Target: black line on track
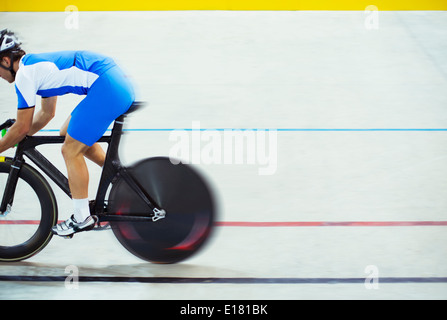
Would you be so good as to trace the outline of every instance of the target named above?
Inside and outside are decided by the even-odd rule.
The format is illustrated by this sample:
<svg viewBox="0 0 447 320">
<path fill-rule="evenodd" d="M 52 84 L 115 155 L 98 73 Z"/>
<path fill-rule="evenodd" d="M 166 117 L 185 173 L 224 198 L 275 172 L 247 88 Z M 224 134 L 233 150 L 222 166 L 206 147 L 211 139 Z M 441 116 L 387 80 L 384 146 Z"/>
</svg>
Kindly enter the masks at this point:
<svg viewBox="0 0 447 320">
<path fill-rule="evenodd" d="M 122 283 L 141 283 L 164 284 L 356 284 L 365 283 L 365 278 L 230 278 L 208 277 L 201 278 L 177 277 L 127 277 L 105 276 L 79 276 L 77 281 L 82 282 Z M 378 279 L 380 283 L 447 283 L 447 277 L 382 277 Z M 64 282 L 68 278 L 65 276 L 36 276 L 0 275 L 0 281 L 21 282 Z"/>
</svg>

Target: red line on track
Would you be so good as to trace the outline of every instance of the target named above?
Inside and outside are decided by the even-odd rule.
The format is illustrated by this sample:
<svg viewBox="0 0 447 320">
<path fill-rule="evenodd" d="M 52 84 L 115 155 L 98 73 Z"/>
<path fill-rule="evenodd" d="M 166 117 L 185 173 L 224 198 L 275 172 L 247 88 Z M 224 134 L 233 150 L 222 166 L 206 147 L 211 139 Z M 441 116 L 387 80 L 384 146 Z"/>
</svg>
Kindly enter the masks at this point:
<svg viewBox="0 0 447 320">
<path fill-rule="evenodd" d="M 447 226 L 447 221 L 355 221 L 333 222 L 318 221 L 300 222 L 299 221 L 295 222 L 244 222 L 217 222 L 215 226 L 236 227 L 333 227 L 340 226 L 359 227 L 363 226 L 370 227 L 403 226 Z"/>
<path fill-rule="evenodd" d="M 278 222 L 264 222 L 242 221 L 222 221 L 215 223 L 215 226 L 220 227 L 335 227 L 339 226 L 344 227 L 391 227 L 395 226 L 399 227 L 418 226 L 447 226 L 447 221 L 342 221 L 338 222 L 316 221 L 300 221 Z M 0 225 L 35 225 L 39 224 L 39 220 L 0 220 Z"/>
<path fill-rule="evenodd" d="M 40 221 L 36 220 L 0 220 L 0 225 L 36 225 L 40 223 Z"/>
</svg>

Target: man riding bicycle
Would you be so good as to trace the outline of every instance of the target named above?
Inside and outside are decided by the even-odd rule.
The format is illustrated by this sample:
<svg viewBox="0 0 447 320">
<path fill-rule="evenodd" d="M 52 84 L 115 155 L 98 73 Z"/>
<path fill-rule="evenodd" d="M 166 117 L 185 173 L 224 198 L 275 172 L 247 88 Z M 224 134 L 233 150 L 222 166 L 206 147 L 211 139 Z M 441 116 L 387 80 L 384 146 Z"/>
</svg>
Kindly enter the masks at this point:
<svg viewBox="0 0 447 320">
<path fill-rule="evenodd" d="M 80 231 L 91 230 L 96 222 L 90 214 L 88 195 L 89 173 L 84 157 L 88 158 L 100 166 L 104 165 L 105 153 L 97 142 L 115 119 L 126 112 L 135 100 L 134 90 L 122 71 L 110 57 L 87 51 L 67 51 L 37 54 L 26 54 L 14 33 L 4 29 L 0 34 L 0 77 L 10 83 L 14 83 L 18 99 L 17 120 L 0 142 L 0 153 L 12 147 L 28 135 L 33 135 L 47 125 L 54 116 L 56 108 L 57 96 L 72 93 L 86 96 L 74 109 L 60 130 L 61 135 L 65 136 L 62 152 L 67 169 L 69 184 L 73 201 L 74 213 L 69 219 L 55 226 L 52 231 L 59 236 L 68 236 Z M 36 94 L 41 96 L 41 108 L 35 113 Z"/>
</svg>

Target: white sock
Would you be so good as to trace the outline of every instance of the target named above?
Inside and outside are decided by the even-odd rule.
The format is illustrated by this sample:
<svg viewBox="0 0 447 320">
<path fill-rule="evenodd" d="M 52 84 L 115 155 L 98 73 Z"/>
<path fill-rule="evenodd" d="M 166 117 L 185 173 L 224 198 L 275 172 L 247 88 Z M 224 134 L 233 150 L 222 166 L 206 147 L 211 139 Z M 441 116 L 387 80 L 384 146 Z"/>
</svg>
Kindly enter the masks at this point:
<svg viewBox="0 0 447 320">
<path fill-rule="evenodd" d="M 86 220 L 90 215 L 89 201 L 87 197 L 86 199 L 73 199 L 74 215 L 75 220 L 78 222 L 82 222 Z"/>
</svg>

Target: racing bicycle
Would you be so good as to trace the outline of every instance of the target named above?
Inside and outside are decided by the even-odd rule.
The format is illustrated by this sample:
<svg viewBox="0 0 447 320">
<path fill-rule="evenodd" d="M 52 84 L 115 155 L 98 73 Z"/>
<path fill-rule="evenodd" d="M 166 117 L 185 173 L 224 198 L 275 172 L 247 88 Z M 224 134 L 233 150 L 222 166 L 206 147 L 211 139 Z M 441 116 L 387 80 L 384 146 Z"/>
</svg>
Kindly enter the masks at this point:
<svg viewBox="0 0 447 320">
<path fill-rule="evenodd" d="M 135 102 L 126 113 L 115 120 L 110 135 L 104 135 L 98 142 L 108 143 L 106 157 L 102 171 L 95 199 L 90 201 L 90 213 L 98 218 L 94 230 L 111 229 L 121 244 L 129 251 L 141 259 L 156 263 L 177 263 L 190 257 L 201 249 L 211 234 L 217 211 L 213 190 L 199 171 L 194 167 L 166 157 L 154 157 L 143 159 L 130 166 L 124 166 L 119 159 L 119 146 L 125 119 L 129 114 L 141 108 L 145 103 Z M 58 206 L 53 190 L 43 174 L 53 181 L 67 196 L 71 198 L 67 177 L 58 170 L 36 147 L 45 144 L 60 144 L 64 142 L 65 136 L 26 136 L 17 146 L 14 158 L 0 156 L 0 194 L 1 198 L 0 211 L 0 262 L 12 262 L 27 259 L 41 251 L 50 241 L 53 235 L 51 229 L 58 221 Z M 0 130 L 5 130 L 14 124 L 14 120 L 10 119 L 0 126 Z M 33 163 L 38 169 L 28 163 Z"/>
</svg>

